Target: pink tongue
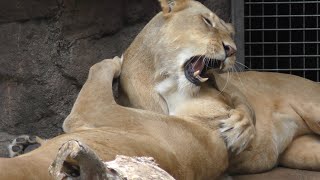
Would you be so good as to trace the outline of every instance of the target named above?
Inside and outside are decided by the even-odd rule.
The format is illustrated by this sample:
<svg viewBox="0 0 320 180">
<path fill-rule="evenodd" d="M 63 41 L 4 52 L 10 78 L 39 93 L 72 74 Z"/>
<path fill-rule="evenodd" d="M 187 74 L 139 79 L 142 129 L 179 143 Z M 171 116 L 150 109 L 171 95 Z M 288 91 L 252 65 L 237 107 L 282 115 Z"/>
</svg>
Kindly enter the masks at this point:
<svg viewBox="0 0 320 180">
<path fill-rule="evenodd" d="M 202 59 L 198 59 L 200 60 L 196 60 L 193 64 L 193 68 L 194 72 L 198 71 L 198 70 L 202 71 L 204 67 L 204 64 Z"/>
</svg>

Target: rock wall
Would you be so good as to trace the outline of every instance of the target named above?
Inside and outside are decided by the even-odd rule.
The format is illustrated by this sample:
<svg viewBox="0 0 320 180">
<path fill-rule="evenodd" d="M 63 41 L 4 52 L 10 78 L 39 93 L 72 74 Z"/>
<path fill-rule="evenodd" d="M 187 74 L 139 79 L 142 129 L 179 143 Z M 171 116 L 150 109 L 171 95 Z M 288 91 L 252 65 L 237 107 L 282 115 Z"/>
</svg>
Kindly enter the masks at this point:
<svg viewBox="0 0 320 180">
<path fill-rule="evenodd" d="M 83 0 L 12 0 L 10 1 L 0 1 L 0 134 L 0 156 L 8 156 L 6 146 L 15 136 L 23 134 L 32 134 L 45 138 L 49 138 L 62 133 L 61 125 L 64 119 L 68 114 L 80 89 L 85 81 L 90 66 L 103 59 L 112 57 L 121 54 L 150 18 L 160 10 L 157 0 L 95 0 L 91 1 Z M 211 9 L 215 9 L 222 18 L 228 21 L 230 12 L 230 0 L 207 0 L 203 2 Z"/>
</svg>

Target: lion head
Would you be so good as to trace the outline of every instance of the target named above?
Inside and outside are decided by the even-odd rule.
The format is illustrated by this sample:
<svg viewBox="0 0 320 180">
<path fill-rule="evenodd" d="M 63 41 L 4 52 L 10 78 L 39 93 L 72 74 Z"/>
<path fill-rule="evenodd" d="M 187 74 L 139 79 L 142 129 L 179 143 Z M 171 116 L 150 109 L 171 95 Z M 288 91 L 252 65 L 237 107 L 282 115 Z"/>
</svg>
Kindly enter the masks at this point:
<svg viewBox="0 0 320 180">
<path fill-rule="evenodd" d="M 222 70 L 226 70 L 234 64 L 235 58 L 236 47 L 232 37 L 234 33 L 232 25 L 225 22 L 199 2 L 191 0 L 178 0 L 171 5 L 169 4 L 166 8 L 167 2 L 166 0 L 162 0 L 161 2 L 163 9 L 162 15 L 164 25 L 159 28 L 159 40 L 156 45 L 157 46 L 155 63 L 156 67 L 160 72 L 170 76 L 170 75 L 177 76 L 179 80 L 184 79 L 195 85 L 198 85 L 206 80 L 206 79 L 201 76 L 206 68 L 217 68 Z"/>
<path fill-rule="evenodd" d="M 162 11 L 151 20 L 140 33 L 125 53 L 122 78 L 127 82 L 122 83 L 126 92 L 133 95 L 136 92 L 143 92 L 142 88 L 152 91 L 150 87 L 156 87 L 156 91 L 162 95 L 173 90 L 182 92 L 180 93 L 194 94 L 200 89 L 200 85 L 208 79 L 203 76 L 207 69 L 215 69 L 221 71 L 225 71 L 234 65 L 236 48 L 235 44 L 233 40 L 234 30 L 232 25 L 223 21 L 214 13 L 199 2 L 192 0 L 178 0 L 172 1 L 164 0 L 160 0 Z M 149 95 L 158 103 L 162 100 L 152 93 L 146 93 L 136 94 L 133 96 L 144 96 Z M 149 102 L 136 102 L 133 104 L 145 104 L 146 107 Z M 128 81 L 132 81 L 131 84 L 136 84 L 128 86 Z M 128 99 L 138 99 L 132 96 Z M 139 88 L 139 90 L 133 90 Z"/>
</svg>

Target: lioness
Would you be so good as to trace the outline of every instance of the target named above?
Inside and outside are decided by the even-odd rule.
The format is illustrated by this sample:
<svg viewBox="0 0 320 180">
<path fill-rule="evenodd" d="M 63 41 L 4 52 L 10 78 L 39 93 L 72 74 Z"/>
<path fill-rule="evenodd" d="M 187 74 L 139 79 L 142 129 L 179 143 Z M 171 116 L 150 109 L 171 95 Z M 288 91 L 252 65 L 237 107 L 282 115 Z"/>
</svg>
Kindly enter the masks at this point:
<svg viewBox="0 0 320 180">
<path fill-rule="evenodd" d="M 91 68 L 88 79 L 80 93 L 69 116 L 64 123 L 65 135 L 59 136 L 43 144 L 39 149 L 13 159 L 0 159 L 0 179 L 49 179 L 47 169 L 61 144 L 70 139 L 78 139 L 91 147 L 105 160 L 111 160 L 118 154 L 133 156 L 153 156 L 161 167 L 178 179 L 216 179 L 229 167 L 229 172 L 242 173 L 266 171 L 275 166 L 279 156 L 295 137 L 306 134 L 318 132 L 315 115 L 316 111 L 315 107 L 319 101 L 315 95 L 312 100 L 309 96 L 320 92 L 318 85 L 300 78 L 284 75 L 267 75 L 263 73 L 256 77 L 249 73 L 244 73 L 241 78 L 246 88 L 256 88 L 245 91 L 234 78 L 224 89 L 224 75 L 215 77 L 219 90 L 226 90 L 227 96 L 211 86 L 205 77 L 205 62 L 210 68 L 226 70 L 234 64 L 236 48 L 232 39 L 233 30 L 231 26 L 220 19 L 200 3 L 190 0 L 179 0 L 169 4 L 165 1 L 161 1 L 163 12 L 154 17 L 138 36 L 125 53 L 120 80 L 123 93 L 129 101 L 128 105 L 145 110 L 125 108 L 117 105 L 113 99 L 111 85 L 113 77 L 119 75 L 121 62 L 118 58 L 101 62 Z M 295 162 L 296 158 L 315 155 L 309 152 L 291 156 L 297 149 L 298 138 L 281 157 L 281 163 L 289 167 L 308 168 L 316 168 L 320 165 L 317 159 L 303 163 Z M 276 98 L 270 89 L 276 86 L 281 96 Z M 315 137 L 303 142 L 309 143 L 317 148 Z M 304 87 L 309 88 L 307 94 L 295 92 Z M 284 83 L 289 84 L 281 87 L 288 91 L 281 90 L 277 85 Z M 310 103 L 310 107 L 299 106 Z M 289 94 L 297 95 L 294 100 Z M 299 82 L 299 88 L 292 84 Z M 230 149 L 230 160 L 228 157 L 228 148 Z M 255 128 L 255 112 L 257 119 Z M 232 164 L 228 166 L 228 158 Z M 288 102 L 292 106 L 285 106 Z M 305 109 L 311 112 L 304 113 Z M 174 115 L 162 115 L 158 113 Z"/>
<path fill-rule="evenodd" d="M 231 153 L 229 172 L 240 173 L 256 173 L 270 169 L 279 163 L 284 166 L 294 168 L 320 170 L 320 161 L 318 153 L 320 149 L 318 143 L 319 137 L 315 135 L 320 133 L 320 87 L 317 83 L 298 77 L 284 74 L 270 73 L 247 72 L 227 78 L 228 74 L 216 75 L 220 90 L 227 90 L 233 101 L 230 106 L 221 96 L 219 92 L 210 87 L 210 83 L 206 82 L 205 74 L 207 67 L 225 70 L 234 64 L 236 48 L 232 39 L 233 31 L 231 26 L 223 21 L 199 3 L 192 1 L 178 1 L 173 5 L 168 7 L 166 3 L 162 0 L 163 13 L 156 16 L 137 37 L 133 43 L 126 52 L 121 77 L 121 86 L 133 107 L 151 110 L 157 112 L 179 116 L 203 117 L 209 125 L 215 117 L 222 117 L 227 114 L 230 118 L 221 120 L 220 123 L 222 135 L 226 141 L 227 147 L 237 153 Z M 306 146 L 315 148 L 315 150 L 301 151 Z M 256 132 L 253 128 L 255 116 L 257 121 L 255 126 Z M 313 134 L 311 137 L 303 135 Z"/>
<path fill-rule="evenodd" d="M 133 107 L 179 116 L 205 117 L 209 120 L 226 113 L 230 118 L 222 121 L 221 128 L 222 135 L 226 140 L 227 146 L 236 152 L 240 152 L 254 139 L 247 150 L 238 155 L 231 154 L 229 171 L 237 173 L 264 171 L 273 167 L 279 162 L 285 166 L 295 168 L 320 170 L 320 160 L 313 151 L 302 151 L 298 154 L 294 153 L 304 147 L 304 143 L 299 146 L 294 141 L 303 135 L 320 133 L 320 117 L 319 113 L 320 97 L 320 88 L 318 84 L 292 75 L 269 73 L 247 72 L 227 78 L 227 74 L 220 75 L 226 81 L 219 81 L 221 90 L 228 89 L 232 99 L 242 97 L 242 102 L 236 107 L 230 106 L 221 99 L 220 93 L 209 87 L 207 79 L 203 77 L 207 68 L 220 68 L 224 70 L 233 65 L 235 60 L 234 53 L 236 49 L 232 39 L 233 31 L 231 25 L 227 24 L 199 3 L 192 1 L 176 1 L 175 5 L 168 7 L 162 0 L 163 13 L 156 16 L 137 37 L 133 43 L 126 52 L 121 77 L 121 86 Z M 305 143 L 312 144 L 318 151 L 320 146 L 317 146 L 318 137 L 311 138 L 303 137 L 309 139 Z M 251 109 L 252 107 L 256 115 L 257 122 L 255 127 L 257 132 L 253 129 L 255 119 Z M 250 106 L 243 102 L 248 101 Z"/>
</svg>

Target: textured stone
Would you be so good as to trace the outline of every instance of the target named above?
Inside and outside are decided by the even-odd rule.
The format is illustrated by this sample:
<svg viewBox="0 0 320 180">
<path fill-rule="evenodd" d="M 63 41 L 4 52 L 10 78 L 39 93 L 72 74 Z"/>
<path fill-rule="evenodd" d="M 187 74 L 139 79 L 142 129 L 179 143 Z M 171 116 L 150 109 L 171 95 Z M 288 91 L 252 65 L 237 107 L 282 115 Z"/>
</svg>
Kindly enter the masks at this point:
<svg viewBox="0 0 320 180">
<path fill-rule="evenodd" d="M 44 138 L 49 138 L 62 133 L 61 125 L 64 119 L 68 114 L 82 85 L 86 79 L 89 68 L 98 61 L 115 56 L 120 56 L 148 20 L 160 10 L 157 0 L 95 0 L 91 1 L 85 0 L 12 0 L 10 1 L 0 1 L 0 133 L 0 156 L 6 156 L 6 145 L 17 135 L 26 134 L 37 135 Z M 229 19 L 229 1 L 217 0 L 208 0 L 204 2 L 208 7 L 222 9 L 219 15 Z"/>
<path fill-rule="evenodd" d="M 214 12 L 222 19 L 227 22 L 231 22 L 231 1 L 229 0 L 202 0 L 203 4 L 205 5 Z"/>
<path fill-rule="evenodd" d="M 52 17 L 57 13 L 58 9 L 58 5 L 57 1 L 53 0 L 27 0 L 29 1 L 23 0 L 13 0 L 7 1 L 3 0 L 1 1 L 0 2 L 0 24 L 3 23 L 15 21 L 26 21 L 32 19 L 48 18 Z"/>
</svg>

